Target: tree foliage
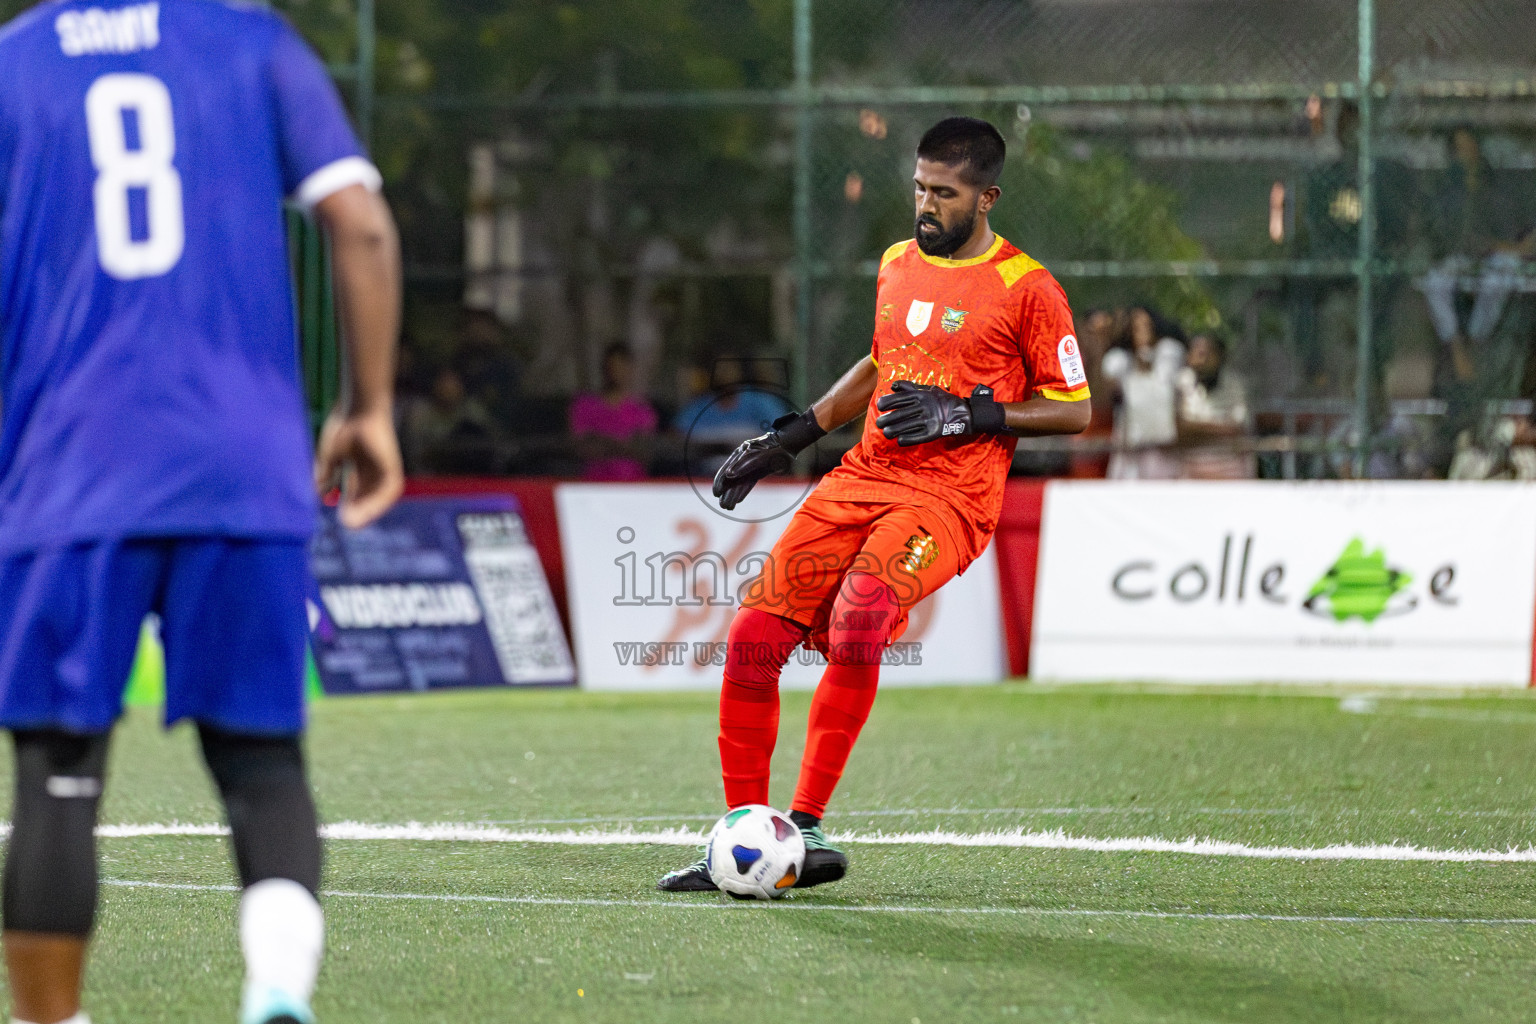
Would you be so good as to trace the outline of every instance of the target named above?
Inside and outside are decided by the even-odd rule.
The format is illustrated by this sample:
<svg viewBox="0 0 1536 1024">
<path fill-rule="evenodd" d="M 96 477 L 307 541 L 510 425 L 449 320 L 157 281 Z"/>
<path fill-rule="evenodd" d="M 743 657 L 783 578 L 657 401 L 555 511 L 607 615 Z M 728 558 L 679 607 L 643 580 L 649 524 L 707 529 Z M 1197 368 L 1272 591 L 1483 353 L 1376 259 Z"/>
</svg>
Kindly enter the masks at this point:
<svg viewBox="0 0 1536 1024">
<path fill-rule="evenodd" d="M 1106 149 L 1072 151 L 1053 130 L 1038 124 L 1029 129 L 1021 158 L 1009 160 L 1001 184 L 1012 200 L 999 209 L 998 228 L 1043 259 L 1095 261 L 1198 260 L 1204 256 L 1203 246 L 1178 225 L 1178 198 L 1172 189 L 1140 180 L 1124 156 Z M 1209 295 L 1195 278 L 1164 277 L 1133 282 L 1137 301 L 1150 302 L 1189 325 L 1215 326 L 1219 318 Z M 1077 306 L 1124 304 L 1127 298 L 1124 279 L 1080 279 L 1069 284 Z"/>
<path fill-rule="evenodd" d="M 707 262 L 724 224 L 736 238 L 752 238 L 767 261 L 789 258 L 793 112 L 766 105 L 592 113 L 557 107 L 513 109 L 486 100 L 567 96 L 573 93 L 785 88 L 792 82 L 791 0 L 378 0 L 378 103 L 373 143 L 404 229 L 410 263 L 451 268 L 461 259 L 469 148 L 475 143 L 515 141 L 523 150 L 514 199 L 550 225 L 548 264 L 576 274 L 633 261 L 646 240 L 659 233 L 673 239 L 685 257 Z M 1105 151 L 1079 152 L 1038 125 L 1014 142 L 996 222 L 1002 232 L 1042 259 L 1193 259 L 1202 255 L 1199 244 L 1180 230 L 1173 193 L 1139 180 L 1127 160 Z M 864 261 L 912 229 L 905 179 L 918 124 L 943 112 L 927 108 L 901 112 L 907 128 L 877 143 L 859 135 L 848 111 L 818 115 L 816 225 L 822 258 Z M 835 2 L 818 3 L 817 66 L 843 82 L 912 80 L 922 74 L 903 59 L 892 19 L 862 18 L 854 32 Z M 352 0 L 278 0 L 280 8 L 334 66 L 356 57 L 355 10 Z M 1141 282 L 1144 295 L 1184 318 L 1210 319 L 1211 301 L 1189 278 Z M 1073 285 L 1076 303 L 1108 301 L 1128 288 L 1124 282 Z M 843 195 L 849 173 L 870 183 L 862 208 L 850 213 Z M 26 4 L 0 0 L 0 14 L 13 14 Z"/>
</svg>

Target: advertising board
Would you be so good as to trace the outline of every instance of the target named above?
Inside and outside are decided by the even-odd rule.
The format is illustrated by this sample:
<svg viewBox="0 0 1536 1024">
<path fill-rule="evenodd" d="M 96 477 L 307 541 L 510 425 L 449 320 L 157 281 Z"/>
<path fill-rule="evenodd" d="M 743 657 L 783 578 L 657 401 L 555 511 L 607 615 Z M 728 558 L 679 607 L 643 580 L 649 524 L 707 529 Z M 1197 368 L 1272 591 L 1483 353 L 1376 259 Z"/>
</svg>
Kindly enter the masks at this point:
<svg viewBox="0 0 1536 1024">
<path fill-rule="evenodd" d="M 313 650 L 326 693 L 366 693 L 460 687 L 572 683 L 576 673 L 541 564 L 528 538 L 515 500 L 504 495 L 467 498 L 405 498 L 370 528 L 354 531 L 341 530 L 333 509 L 327 509 L 310 551 L 318 591 L 310 606 Z"/>
<path fill-rule="evenodd" d="M 1052 482 L 1046 492 L 1031 652 L 1031 674 L 1036 679 L 1066 681 L 1276 682 L 1526 686 L 1531 682 L 1533 609 L 1536 604 L 1536 487 L 1512 483 L 1346 482 L 1162 483 Z"/>
<path fill-rule="evenodd" d="M 706 489 L 683 484 L 561 484 L 556 493 L 572 622 L 581 686 L 594 689 L 650 690 L 719 688 L 728 632 L 740 589 L 756 577 L 766 557 L 808 489 L 804 484 L 759 484 L 748 501 L 728 516 L 716 508 Z M 887 652 L 880 682 L 884 685 L 995 682 L 1004 676 L 996 560 L 990 549 L 967 572 L 915 607 L 906 633 Z M 825 665 L 818 653 L 801 649 L 792 657 L 781 678 L 785 687 L 814 687 Z"/>
</svg>

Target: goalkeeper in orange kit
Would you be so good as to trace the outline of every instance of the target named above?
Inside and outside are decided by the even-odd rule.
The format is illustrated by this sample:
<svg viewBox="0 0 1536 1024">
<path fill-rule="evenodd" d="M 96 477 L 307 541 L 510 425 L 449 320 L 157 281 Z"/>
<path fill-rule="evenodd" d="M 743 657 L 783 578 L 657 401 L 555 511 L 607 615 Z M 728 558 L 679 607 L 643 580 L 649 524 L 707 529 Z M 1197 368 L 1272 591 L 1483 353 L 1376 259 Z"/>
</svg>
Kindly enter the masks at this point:
<svg viewBox="0 0 1536 1024">
<path fill-rule="evenodd" d="M 813 698 L 806 747 L 790 815 L 805 835 L 807 855 L 797 888 L 834 881 L 846 874 L 848 857 L 830 845 L 820 827 L 823 815 L 875 698 L 882 652 L 905 631 L 909 610 L 966 568 L 984 549 L 996 527 L 1017 436 L 1077 434 L 1089 424 L 1089 391 L 1066 297 L 1046 268 L 991 231 L 987 215 L 997 201 L 1006 143 L 991 123 L 957 116 L 933 125 L 918 146 L 915 177 L 916 237 L 889 247 L 880 261 L 873 349 L 807 412 L 777 420 L 774 430 L 740 445 L 716 474 L 713 493 L 731 510 L 768 474 L 788 471 L 796 454 L 867 409 L 863 437 L 798 510 L 757 579 L 746 589 L 730 630 L 720 707 L 719 751 L 728 806 L 768 803 L 770 762 L 779 726 L 778 675 L 795 647 L 807 642 L 826 654 L 829 664 Z M 703 860 L 665 875 L 657 885 L 666 892 L 715 889 Z"/>
</svg>

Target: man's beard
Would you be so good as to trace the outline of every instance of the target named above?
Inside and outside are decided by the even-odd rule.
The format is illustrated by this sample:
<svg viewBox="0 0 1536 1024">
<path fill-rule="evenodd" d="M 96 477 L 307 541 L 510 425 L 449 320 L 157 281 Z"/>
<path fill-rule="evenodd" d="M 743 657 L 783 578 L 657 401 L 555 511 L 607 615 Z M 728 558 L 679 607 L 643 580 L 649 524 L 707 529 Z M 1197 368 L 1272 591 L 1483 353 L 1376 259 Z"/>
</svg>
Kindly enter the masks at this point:
<svg viewBox="0 0 1536 1024">
<path fill-rule="evenodd" d="M 927 255 L 941 258 L 950 256 L 965 244 L 974 232 L 978 212 L 974 209 L 965 219 L 956 223 L 952 228 L 945 230 L 937 219 L 925 214 L 918 217 L 914 229 L 915 237 L 922 252 Z M 921 229 L 926 224 L 938 229 L 938 234 L 926 236 Z"/>
</svg>

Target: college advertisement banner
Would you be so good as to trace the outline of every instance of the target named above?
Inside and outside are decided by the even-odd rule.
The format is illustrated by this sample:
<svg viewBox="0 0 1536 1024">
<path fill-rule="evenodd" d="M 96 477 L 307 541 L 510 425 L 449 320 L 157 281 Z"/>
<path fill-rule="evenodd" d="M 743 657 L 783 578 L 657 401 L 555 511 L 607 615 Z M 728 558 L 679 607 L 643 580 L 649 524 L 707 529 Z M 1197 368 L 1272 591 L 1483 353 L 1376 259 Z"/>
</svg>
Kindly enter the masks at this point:
<svg viewBox="0 0 1536 1024">
<path fill-rule="evenodd" d="M 310 551 L 318 590 L 310 605 L 313 650 L 324 690 L 332 695 L 462 687 L 573 683 L 576 673 L 540 561 L 527 536 L 516 500 L 504 495 L 468 498 L 404 499 L 369 528 L 350 532 L 339 527 L 334 509 L 327 509 Z"/>
<path fill-rule="evenodd" d="M 1169 483 L 1061 482 L 1047 487 L 1034 618 L 1030 673 L 1037 679 L 1067 681 L 1285 682 L 1527 686 L 1531 681 L 1533 609 L 1536 604 L 1536 486 L 1493 483 Z"/>
<path fill-rule="evenodd" d="M 615 690 L 715 689 L 720 685 L 727 634 L 741 588 L 753 580 L 810 484 L 760 484 L 733 513 L 722 513 L 710 495 L 707 482 L 697 490 L 689 484 L 570 484 L 558 486 L 556 495 L 577 660 L 582 687 Z M 1004 675 L 996 561 L 990 550 L 963 574 L 915 608 L 906 634 L 888 651 L 881 676 L 882 685 L 995 682 Z M 817 653 L 800 649 L 780 677 L 786 687 L 809 688 L 818 681 L 825 664 Z"/>
</svg>

